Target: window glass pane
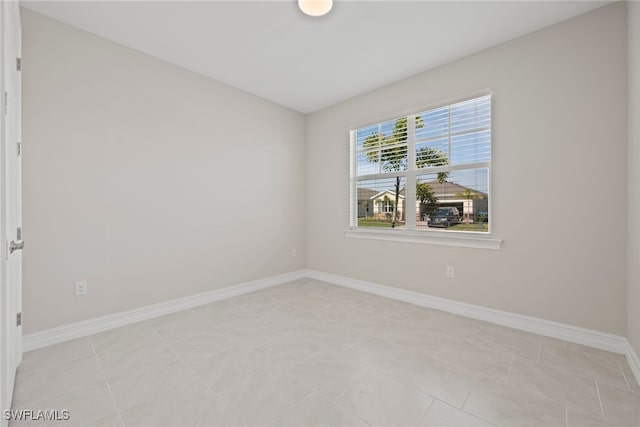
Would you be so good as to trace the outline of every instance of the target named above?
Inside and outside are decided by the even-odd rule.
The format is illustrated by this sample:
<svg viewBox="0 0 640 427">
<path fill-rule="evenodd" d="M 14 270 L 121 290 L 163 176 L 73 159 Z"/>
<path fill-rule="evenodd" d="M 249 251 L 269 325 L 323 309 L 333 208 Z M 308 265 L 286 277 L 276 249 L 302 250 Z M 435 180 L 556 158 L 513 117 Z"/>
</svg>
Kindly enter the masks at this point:
<svg viewBox="0 0 640 427">
<path fill-rule="evenodd" d="M 447 166 L 450 162 L 448 154 L 449 148 L 449 143 L 447 138 L 440 138 L 442 139 L 437 139 L 426 142 L 420 142 L 416 143 L 416 167 L 421 168 L 439 166 Z"/>
<path fill-rule="evenodd" d="M 407 170 L 407 117 L 381 123 L 375 126 L 370 126 L 358 129 L 356 133 L 357 158 L 357 176 L 373 173 L 380 173 Z"/>
<path fill-rule="evenodd" d="M 406 191 L 405 186 L 405 177 L 396 178 L 389 178 L 370 180 L 359 180 L 357 183 L 357 208 L 358 226 L 366 227 L 399 228 L 405 228 L 406 224 L 405 195 Z"/>
<path fill-rule="evenodd" d="M 441 107 L 436 109 L 421 113 L 417 115 L 416 126 L 416 140 L 418 141 L 435 138 L 448 135 L 449 121 L 449 111 L 448 107 Z"/>
<path fill-rule="evenodd" d="M 358 152 L 363 151 L 363 146 L 365 141 L 372 135 L 376 135 L 378 132 L 378 124 L 374 124 L 376 125 L 372 125 L 356 129 L 356 147 Z"/>
<path fill-rule="evenodd" d="M 441 174 L 424 174 L 417 177 L 416 195 L 417 199 L 417 228 L 424 230 L 461 231 L 488 232 L 488 180 L 489 176 L 487 168 L 454 171 Z"/>
<path fill-rule="evenodd" d="M 361 152 L 357 153 L 357 175 L 359 176 L 369 174 L 375 174 L 381 172 L 380 167 L 381 163 L 375 159 L 379 157 L 379 153 L 380 152 L 376 151 L 371 153 Z"/>
<path fill-rule="evenodd" d="M 451 164 L 457 164 L 491 160 L 491 134 L 490 130 L 464 134 L 455 136 L 451 138 Z"/>
<path fill-rule="evenodd" d="M 398 119 L 387 121 L 380 124 L 381 133 L 388 144 L 391 145 L 402 143 L 406 143 L 407 131 L 407 122 L 406 118 L 398 118 Z"/>
<path fill-rule="evenodd" d="M 451 134 L 467 131 L 471 131 L 476 129 L 489 127 L 491 122 L 491 96 L 483 97 L 451 105 Z"/>
</svg>

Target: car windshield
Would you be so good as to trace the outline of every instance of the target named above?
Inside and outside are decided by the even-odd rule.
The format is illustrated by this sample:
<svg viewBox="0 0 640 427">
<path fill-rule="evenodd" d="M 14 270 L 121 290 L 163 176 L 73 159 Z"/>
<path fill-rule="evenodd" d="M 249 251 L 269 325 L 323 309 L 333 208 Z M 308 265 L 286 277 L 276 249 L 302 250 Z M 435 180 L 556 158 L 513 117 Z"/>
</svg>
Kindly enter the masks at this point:
<svg viewBox="0 0 640 427">
<path fill-rule="evenodd" d="M 435 214 L 435 216 L 441 216 L 439 217 L 447 216 L 451 214 L 451 211 L 447 209 L 439 209 Z"/>
</svg>

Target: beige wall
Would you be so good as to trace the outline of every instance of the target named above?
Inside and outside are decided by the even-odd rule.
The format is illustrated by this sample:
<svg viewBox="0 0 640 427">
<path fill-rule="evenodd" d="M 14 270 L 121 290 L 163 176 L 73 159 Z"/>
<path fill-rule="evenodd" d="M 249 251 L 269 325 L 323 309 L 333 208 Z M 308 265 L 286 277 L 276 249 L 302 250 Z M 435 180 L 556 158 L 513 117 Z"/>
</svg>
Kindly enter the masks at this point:
<svg viewBox="0 0 640 427">
<path fill-rule="evenodd" d="M 628 185 L 629 199 L 628 232 L 628 286 L 627 309 L 627 335 L 637 354 L 640 354 L 640 225 L 637 221 L 640 217 L 640 2 L 628 2 L 628 44 L 629 110 L 628 114 L 629 126 Z"/>
<path fill-rule="evenodd" d="M 617 334 L 625 334 L 626 254 L 627 57 L 625 3 L 617 3 L 479 53 L 307 116 L 307 204 L 308 268 L 429 294 Z M 493 161 L 492 180 L 494 236 L 505 240 L 502 251 L 494 251 L 344 238 L 349 222 L 349 127 L 371 122 L 486 88 L 493 89 Z M 455 266 L 456 279 L 446 279 L 446 265 Z"/>
<path fill-rule="evenodd" d="M 619 334 L 627 330 L 638 351 L 640 344 L 640 270 L 632 264 L 640 254 L 640 228 L 631 222 L 635 206 L 640 207 L 640 177 L 629 167 L 630 186 L 627 194 L 627 63 L 625 3 L 617 3 L 310 115 L 306 117 L 235 89 L 23 9 L 24 43 L 24 220 L 25 236 L 24 305 L 26 334 L 70 323 L 306 267 L 467 302 Z M 342 234 L 348 226 L 348 130 L 354 125 L 381 119 L 486 88 L 494 90 L 494 165 L 492 175 L 494 236 L 505 240 L 502 251 L 493 251 L 349 239 Z M 629 30 L 630 117 L 637 116 L 638 31 Z M 629 163 L 637 166 L 640 154 L 638 125 L 629 122 Z M 72 285 L 78 280 L 89 280 L 89 295 L 75 298 Z M 629 317 L 625 312 L 627 253 L 630 261 L 628 271 Z M 446 265 L 456 267 L 456 279 L 445 279 Z M 627 195 L 629 202 L 629 247 L 626 238 Z M 638 25 L 638 4 L 628 18 Z M 244 167 L 242 174 L 233 175 L 236 167 Z"/>
<path fill-rule="evenodd" d="M 26 241 L 24 264 L 24 333 L 29 334 L 44 329 L 303 268 L 305 263 L 304 116 L 246 93 L 23 9 L 24 45 L 24 234 Z M 89 294 L 75 298 L 74 281 L 89 280 Z M 291 248 L 297 248 L 298 257 L 291 257 Z"/>
</svg>

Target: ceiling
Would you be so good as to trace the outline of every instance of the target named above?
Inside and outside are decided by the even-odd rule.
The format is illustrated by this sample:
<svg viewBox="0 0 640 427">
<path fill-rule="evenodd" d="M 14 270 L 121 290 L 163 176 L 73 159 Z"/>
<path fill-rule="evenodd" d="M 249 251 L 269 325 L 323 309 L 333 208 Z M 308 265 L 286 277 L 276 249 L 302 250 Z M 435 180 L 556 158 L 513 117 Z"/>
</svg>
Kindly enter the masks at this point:
<svg viewBox="0 0 640 427">
<path fill-rule="evenodd" d="M 597 1 L 492 2 L 488 1 L 358 1 L 336 0 L 333 9 L 328 15 L 318 18 L 307 17 L 300 12 L 295 1 L 122 1 L 100 2 L 78 1 L 66 2 L 50 1 L 38 2 L 21 0 L 23 6 L 100 36 L 228 84 L 303 113 L 309 113 L 399 80 L 602 6 L 611 2 Z"/>
</svg>

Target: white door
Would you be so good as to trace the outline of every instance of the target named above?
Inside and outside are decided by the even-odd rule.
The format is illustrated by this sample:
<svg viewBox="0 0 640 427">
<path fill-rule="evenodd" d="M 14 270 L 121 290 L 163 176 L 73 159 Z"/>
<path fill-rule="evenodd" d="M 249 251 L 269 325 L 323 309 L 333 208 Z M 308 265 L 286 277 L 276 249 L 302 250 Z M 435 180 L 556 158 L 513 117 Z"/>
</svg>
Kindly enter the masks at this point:
<svg viewBox="0 0 640 427">
<path fill-rule="evenodd" d="M 21 76 L 19 58 L 21 58 L 21 27 L 18 1 L 3 1 L 1 5 L 2 11 L 2 93 L 3 103 L 2 132 L 1 190 L 2 205 L 0 209 L 0 233 L 3 245 L 0 263 L 0 278 L 2 287 L 0 295 L 1 341 L 2 393 L 1 397 L 3 409 L 9 409 L 11 403 L 16 371 L 22 357 L 21 304 L 22 260 L 21 207 Z"/>
</svg>

